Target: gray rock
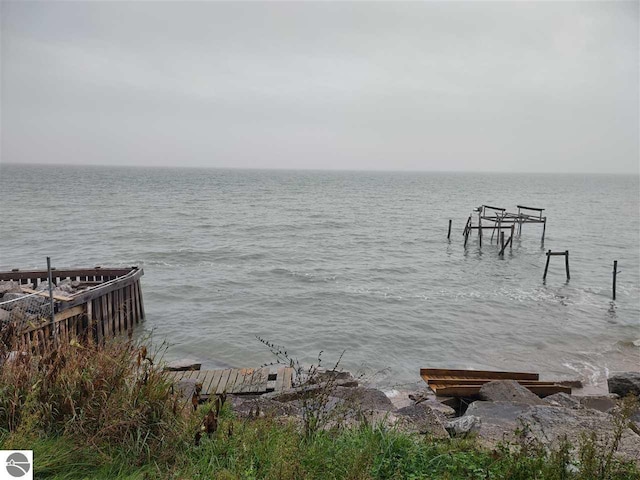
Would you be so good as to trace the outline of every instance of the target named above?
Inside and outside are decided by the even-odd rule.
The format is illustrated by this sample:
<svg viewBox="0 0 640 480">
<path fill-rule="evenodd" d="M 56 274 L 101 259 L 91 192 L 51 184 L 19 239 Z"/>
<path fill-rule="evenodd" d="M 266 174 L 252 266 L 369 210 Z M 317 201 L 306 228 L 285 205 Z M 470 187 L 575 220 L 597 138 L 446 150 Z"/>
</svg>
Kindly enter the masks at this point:
<svg viewBox="0 0 640 480">
<path fill-rule="evenodd" d="M 381 391 L 376 389 L 363 387 L 348 388 L 340 386 L 335 389 L 332 395 L 343 399 L 354 407 L 362 410 L 383 411 L 391 412 L 394 408 L 393 404 L 387 396 Z"/>
<path fill-rule="evenodd" d="M 519 416 L 532 407 L 524 403 L 506 402 L 502 402 L 476 401 L 471 404 L 466 411 L 465 416 L 474 416 L 481 419 L 481 426 L 478 433 L 481 438 L 492 440 L 501 440 L 507 434 L 512 436 L 516 429 L 522 426 L 518 419 Z"/>
<path fill-rule="evenodd" d="M 614 423 L 611 415 L 587 408 L 580 409 L 546 406 L 532 406 L 518 417 L 518 421 L 527 426 L 530 434 L 546 445 L 554 447 L 566 438 L 572 445 L 578 445 L 584 436 L 595 432 L 599 444 L 604 445 L 607 441 L 611 442 L 614 432 Z M 636 461 L 640 461 L 640 436 L 628 428 L 624 428 L 618 452 L 624 458 Z"/>
<path fill-rule="evenodd" d="M 609 392 L 617 394 L 623 397 L 630 393 L 640 397 L 640 372 L 625 372 L 623 373 L 618 373 L 612 376 L 607 380 Z"/>
<path fill-rule="evenodd" d="M 22 298 L 26 296 L 26 294 L 22 293 L 12 292 L 8 292 L 3 295 L 2 300 L 3 303 L 12 300 L 16 300 Z M 12 308 L 12 304 L 15 304 L 14 305 L 19 302 L 12 302 L 8 304 L 3 304 L 3 308 L 5 309 Z"/>
<path fill-rule="evenodd" d="M 561 392 L 554 394 L 550 395 L 544 398 L 544 402 L 552 406 L 558 406 L 570 408 L 581 408 L 582 406 L 580 400 L 576 397 Z"/>
<path fill-rule="evenodd" d="M 0 308 L 0 322 L 4 322 L 9 320 L 10 316 L 10 315 L 9 311 L 5 310 Z"/>
<path fill-rule="evenodd" d="M 21 292 L 21 286 L 19 283 L 12 280 L 8 280 L 10 281 L 0 281 L 0 297 L 7 293 L 17 293 Z"/>
<path fill-rule="evenodd" d="M 618 396 L 614 394 L 608 395 L 594 395 L 574 397 L 578 399 L 580 403 L 584 408 L 588 408 L 600 411 L 601 412 L 608 412 L 616 406 L 616 401 L 615 401 Z"/>
<path fill-rule="evenodd" d="M 449 435 L 438 415 L 424 402 L 417 404 L 402 408 L 393 412 L 396 417 L 402 421 L 402 426 L 405 431 L 414 432 L 422 434 L 428 434 L 436 438 L 448 438 Z"/>
<path fill-rule="evenodd" d="M 184 371 L 201 370 L 201 363 L 195 360 L 191 359 L 179 359 L 181 360 L 176 360 L 168 363 L 164 368 L 165 371 Z"/>
<path fill-rule="evenodd" d="M 499 380 L 486 383 L 480 389 L 479 394 L 480 400 L 493 401 L 504 401 L 520 403 L 530 405 L 537 405 L 544 404 L 544 401 L 514 380 Z"/>
<path fill-rule="evenodd" d="M 483 421 L 478 417 L 473 415 L 465 415 L 449 422 L 445 426 L 448 433 L 452 436 L 466 436 L 473 433 L 477 433 L 480 429 Z"/>
</svg>

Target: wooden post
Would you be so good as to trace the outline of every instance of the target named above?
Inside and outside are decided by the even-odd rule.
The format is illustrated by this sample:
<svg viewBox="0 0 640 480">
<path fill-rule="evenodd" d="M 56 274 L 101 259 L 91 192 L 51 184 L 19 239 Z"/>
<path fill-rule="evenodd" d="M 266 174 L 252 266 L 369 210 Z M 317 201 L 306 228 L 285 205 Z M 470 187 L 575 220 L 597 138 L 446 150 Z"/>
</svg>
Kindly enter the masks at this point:
<svg viewBox="0 0 640 480">
<path fill-rule="evenodd" d="M 467 229 L 465 235 L 464 246 L 466 249 L 469 234 L 469 230 Z"/>
<path fill-rule="evenodd" d="M 544 219 L 543 225 L 543 229 L 541 242 L 544 243 L 546 227 L 546 216 Z"/>
<path fill-rule="evenodd" d="M 450 239 L 451 229 L 452 225 L 452 221 L 450 218 L 449 221 L 448 232 L 447 239 Z"/>
<path fill-rule="evenodd" d="M 543 276 L 543 281 L 547 279 L 546 278 L 548 270 L 551 254 L 551 250 L 548 250 L 547 255 L 546 253 L 547 257 L 544 273 Z"/>
<path fill-rule="evenodd" d="M 510 251 L 512 251 L 513 239 L 514 238 L 515 224 L 512 224 L 511 227 L 511 235 L 509 245 Z"/>
<path fill-rule="evenodd" d="M 479 246 L 482 247 L 482 228 L 481 217 L 479 213 L 478 226 L 480 227 L 478 228 L 479 242 Z"/>
<path fill-rule="evenodd" d="M 565 262 L 566 270 L 567 280 L 570 280 L 569 261 L 569 252 L 567 249 L 565 252 Z"/>
<path fill-rule="evenodd" d="M 502 231 L 500 235 L 501 248 L 501 252 L 504 252 L 505 245 L 504 240 L 504 231 Z"/>
<path fill-rule="evenodd" d="M 616 286 L 617 266 L 617 260 L 615 260 L 613 264 L 613 300 L 616 300 Z"/>
</svg>

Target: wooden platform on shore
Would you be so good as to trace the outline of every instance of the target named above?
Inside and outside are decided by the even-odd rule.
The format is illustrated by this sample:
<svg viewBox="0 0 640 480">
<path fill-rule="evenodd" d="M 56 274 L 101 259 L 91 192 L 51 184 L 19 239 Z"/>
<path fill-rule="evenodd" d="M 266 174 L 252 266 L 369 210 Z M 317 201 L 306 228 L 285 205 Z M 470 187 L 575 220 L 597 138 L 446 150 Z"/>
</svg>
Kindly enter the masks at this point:
<svg viewBox="0 0 640 480">
<path fill-rule="evenodd" d="M 497 380 L 514 380 L 538 396 L 543 397 L 560 392 L 571 394 L 571 388 L 551 382 L 540 381 L 538 373 L 488 371 L 472 370 L 434 369 L 425 368 L 420 370 L 421 376 L 435 394 L 439 396 L 474 398 L 478 396 L 481 387 L 486 383 Z"/>
<path fill-rule="evenodd" d="M 194 381 L 202 385 L 201 396 L 208 396 L 225 393 L 230 394 L 261 394 L 271 392 L 279 392 L 292 387 L 294 369 L 287 367 L 272 368 L 265 367 L 254 369 L 193 370 L 185 371 L 172 371 L 166 372 L 167 377 L 174 381 L 187 380 Z"/>
</svg>

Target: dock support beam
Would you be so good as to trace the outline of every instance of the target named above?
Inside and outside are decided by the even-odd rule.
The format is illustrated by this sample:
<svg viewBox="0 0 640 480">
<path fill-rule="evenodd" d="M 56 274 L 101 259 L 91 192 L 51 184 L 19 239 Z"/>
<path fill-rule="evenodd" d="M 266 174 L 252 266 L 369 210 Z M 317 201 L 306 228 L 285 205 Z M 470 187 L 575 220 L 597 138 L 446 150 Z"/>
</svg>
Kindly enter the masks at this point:
<svg viewBox="0 0 640 480">
<path fill-rule="evenodd" d="M 451 233 L 452 221 L 453 220 L 449 219 L 448 232 L 447 238 L 449 241 Z"/>
</svg>

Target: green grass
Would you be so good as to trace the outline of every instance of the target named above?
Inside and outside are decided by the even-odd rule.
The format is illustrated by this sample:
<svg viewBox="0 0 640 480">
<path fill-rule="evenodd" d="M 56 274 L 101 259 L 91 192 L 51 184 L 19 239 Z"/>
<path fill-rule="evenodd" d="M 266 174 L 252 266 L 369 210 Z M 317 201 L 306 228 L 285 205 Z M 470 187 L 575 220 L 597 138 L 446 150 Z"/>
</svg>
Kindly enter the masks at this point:
<svg viewBox="0 0 640 480">
<path fill-rule="evenodd" d="M 125 448 L 114 444 L 110 450 L 97 454 L 91 447 L 65 435 L 30 437 L 5 432 L 0 439 L 1 448 L 30 448 L 34 450 L 36 478 L 75 479 L 279 479 L 501 479 L 509 480 L 530 479 L 599 479 L 622 480 L 640 478 L 640 473 L 634 465 L 614 462 L 603 476 L 574 464 L 571 471 L 567 467 L 568 457 L 559 450 L 548 452 L 539 446 L 505 445 L 495 450 L 482 449 L 473 439 L 437 440 L 365 424 L 353 428 L 334 431 L 320 431 L 308 439 L 297 425 L 270 418 L 254 420 L 239 420 L 226 408 L 222 411 L 218 430 L 209 437 L 204 435 L 198 447 L 190 441 L 158 453 L 142 463 L 134 464 Z M 202 418 L 207 407 L 194 414 Z"/>
</svg>

